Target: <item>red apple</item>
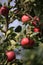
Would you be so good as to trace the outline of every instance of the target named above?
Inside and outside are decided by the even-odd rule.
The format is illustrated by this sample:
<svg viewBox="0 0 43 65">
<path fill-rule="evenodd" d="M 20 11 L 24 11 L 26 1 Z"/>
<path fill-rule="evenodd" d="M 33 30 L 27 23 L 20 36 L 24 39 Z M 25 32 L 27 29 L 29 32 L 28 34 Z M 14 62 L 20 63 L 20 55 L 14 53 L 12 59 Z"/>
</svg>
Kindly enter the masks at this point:
<svg viewBox="0 0 43 65">
<path fill-rule="evenodd" d="M 0 14 L 4 16 L 7 16 L 9 12 L 9 10 L 6 6 L 2 6 L 0 9 Z"/>
<path fill-rule="evenodd" d="M 32 24 L 32 25 L 36 26 L 37 25 L 37 21 L 33 21 Z"/>
<path fill-rule="evenodd" d="M 14 51 L 8 51 L 6 52 L 7 60 L 8 61 L 13 61 L 11 60 L 16 59 L 16 56 Z"/>
<path fill-rule="evenodd" d="M 21 19 L 23 23 L 28 22 L 30 19 L 30 17 L 26 15 L 23 15 Z"/>
<path fill-rule="evenodd" d="M 21 41 L 21 45 L 23 46 L 28 45 L 29 41 L 29 39 L 27 38 L 23 38 Z"/>
<path fill-rule="evenodd" d="M 35 20 L 39 22 L 40 20 L 38 16 L 35 16 L 34 19 Z"/>
<path fill-rule="evenodd" d="M 29 47 L 33 47 L 35 43 L 35 41 L 31 39 L 30 40 Z"/>
<path fill-rule="evenodd" d="M 35 32 L 40 32 L 40 29 L 35 27 L 33 30 Z"/>
</svg>

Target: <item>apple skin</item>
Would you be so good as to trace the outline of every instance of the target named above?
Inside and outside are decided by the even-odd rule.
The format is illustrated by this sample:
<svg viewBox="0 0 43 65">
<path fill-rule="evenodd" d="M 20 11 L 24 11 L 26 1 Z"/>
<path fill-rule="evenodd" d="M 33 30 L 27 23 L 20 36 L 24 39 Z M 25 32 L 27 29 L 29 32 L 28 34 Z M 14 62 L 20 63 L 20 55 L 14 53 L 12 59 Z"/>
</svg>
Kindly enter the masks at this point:
<svg viewBox="0 0 43 65">
<path fill-rule="evenodd" d="M 11 60 L 16 59 L 16 55 L 14 51 L 8 51 L 6 52 L 7 60 L 8 62 L 13 61 Z"/>
<path fill-rule="evenodd" d="M 8 7 L 4 6 L 3 5 L 0 9 L 0 14 L 4 16 L 7 16 L 9 12 L 9 11 Z"/>
<path fill-rule="evenodd" d="M 24 23 L 29 21 L 30 19 L 30 17 L 26 15 L 23 15 L 21 19 L 22 22 Z"/>
<path fill-rule="evenodd" d="M 36 27 L 32 30 L 35 32 L 40 32 L 40 29 Z"/>
<path fill-rule="evenodd" d="M 35 41 L 31 39 L 30 38 L 30 42 L 29 47 L 33 47 L 35 45 Z"/>
<path fill-rule="evenodd" d="M 37 21 L 32 21 L 32 25 L 35 26 L 37 26 Z"/>
<path fill-rule="evenodd" d="M 28 45 L 29 41 L 29 39 L 27 38 L 23 38 L 21 41 L 21 45 L 24 46 L 24 45 Z"/>
</svg>

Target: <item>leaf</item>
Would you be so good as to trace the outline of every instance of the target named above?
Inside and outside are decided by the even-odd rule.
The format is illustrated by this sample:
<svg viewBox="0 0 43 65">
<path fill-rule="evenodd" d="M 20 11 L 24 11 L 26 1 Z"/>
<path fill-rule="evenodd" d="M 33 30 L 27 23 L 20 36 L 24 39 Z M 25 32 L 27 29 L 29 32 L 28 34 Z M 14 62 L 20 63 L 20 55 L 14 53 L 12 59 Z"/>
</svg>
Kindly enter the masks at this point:
<svg viewBox="0 0 43 65">
<path fill-rule="evenodd" d="M 41 11 L 39 9 L 38 10 L 36 6 L 36 10 L 34 7 L 34 12 L 36 16 L 40 16 Z"/>
<path fill-rule="evenodd" d="M 38 33 L 39 35 L 39 32 L 35 33 L 35 32 L 29 36 L 31 37 L 36 36 Z"/>
<path fill-rule="evenodd" d="M 24 3 L 31 2 L 29 1 L 34 2 L 35 2 L 35 0 L 25 0 Z"/>
<path fill-rule="evenodd" d="M 15 45 L 17 43 L 13 40 L 10 40 L 11 45 Z"/>
<path fill-rule="evenodd" d="M 8 30 L 6 33 L 6 35 L 10 34 L 11 32 L 11 30 Z"/>
<path fill-rule="evenodd" d="M 31 1 L 29 0 L 25 0 L 24 3 Z"/>
<path fill-rule="evenodd" d="M 12 30 L 10 30 L 6 33 L 8 34 L 6 35 L 8 39 L 14 39 L 17 34 L 17 33 Z"/>
<path fill-rule="evenodd" d="M 35 2 L 35 0 L 31 0 L 31 2 Z"/>
</svg>

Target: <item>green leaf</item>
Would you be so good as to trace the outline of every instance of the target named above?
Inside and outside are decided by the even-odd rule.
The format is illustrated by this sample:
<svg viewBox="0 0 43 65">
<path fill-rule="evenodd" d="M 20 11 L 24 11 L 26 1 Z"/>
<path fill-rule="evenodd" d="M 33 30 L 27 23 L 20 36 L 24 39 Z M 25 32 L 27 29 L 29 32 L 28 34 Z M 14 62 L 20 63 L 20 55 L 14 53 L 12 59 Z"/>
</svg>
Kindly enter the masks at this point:
<svg viewBox="0 0 43 65">
<path fill-rule="evenodd" d="M 35 33 L 35 32 L 29 36 L 31 37 L 36 36 L 38 33 L 39 35 L 39 32 Z"/>
</svg>

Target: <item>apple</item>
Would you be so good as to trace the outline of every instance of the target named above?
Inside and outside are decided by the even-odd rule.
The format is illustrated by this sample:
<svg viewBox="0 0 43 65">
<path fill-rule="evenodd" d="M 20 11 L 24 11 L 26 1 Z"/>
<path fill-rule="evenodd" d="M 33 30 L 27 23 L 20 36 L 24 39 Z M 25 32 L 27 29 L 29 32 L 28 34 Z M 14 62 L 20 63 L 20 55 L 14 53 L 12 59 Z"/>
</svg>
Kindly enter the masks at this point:
<svg viewBox="0 0 43 65">
<path fill-rule="evenodd" d="M 9 11 L 8 7 L 4 6 L 3 5 L 0 9 L 0 14 L 4 16 L 7 16 L 9 12 Z"/>
<path fill-rule="evenodd" d="M 37 25 L 37 21 L 32 21 L 32 25 L 36 26 Z"/>
<path fill-rule="evenodd" d="M 35 32 L 40 32 L 40 29 L 36 27 L 32 30 Z"/>
<path fill-rule="evenodd" d="M 26 15 L 23 15 L 21 19 L 23 23 L 28 22 L 30 19 L 30 17 Z"/>
<path fill-rule="evenodd" d="M 39 23 L 40 20 L 38 16 L 34 16 L 34 20 L 38 21 Z"/>
<path fill-rule="evenodd" d="M 6 54 L 7 58 L 7 62 L 8 60 L 9 62 L 13 60 L 14 59 L 16 59 L 16 55 L 14 51 L 7 51 Z"/>
<path fill-rule="evenodd" d="M 23 38 L 21 41 L 21 45 L 23 46 L 28 45 L 29 41 L 29 39 L 27 38 Z"/>
</svg>

